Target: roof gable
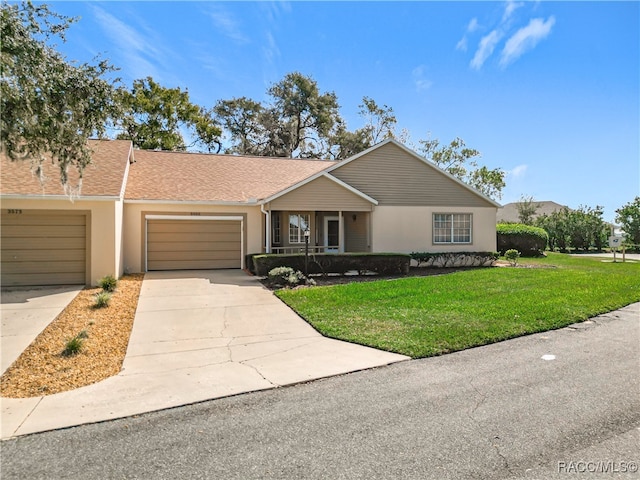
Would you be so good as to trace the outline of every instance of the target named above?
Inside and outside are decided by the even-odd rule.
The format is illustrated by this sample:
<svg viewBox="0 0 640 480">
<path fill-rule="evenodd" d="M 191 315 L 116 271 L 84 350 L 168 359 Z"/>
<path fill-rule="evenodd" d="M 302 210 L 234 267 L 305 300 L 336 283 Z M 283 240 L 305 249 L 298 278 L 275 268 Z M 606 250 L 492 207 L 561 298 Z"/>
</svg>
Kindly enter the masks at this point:
<svg viewBox="0 0 640 480">
<path fill-rule="evenodd" d="M 322 209 L 327 210 L 369 210 L 372 205 L 378 205 L 377 201 L 336 178 L 325 172 L 321 172 L 266 199 L 262 203 L 269 203 L 271 209 L 287 209 L 292 208 L 314 210 Z"/>
<path fill-rule="evenodd" d="M 497 203 L 467 185 L 396 141 L 389 139 L 327 169 L 333 175 L 379 201 L 381 205 L 416 205 L 475 207 L 499 207 Z"/>
</svg>

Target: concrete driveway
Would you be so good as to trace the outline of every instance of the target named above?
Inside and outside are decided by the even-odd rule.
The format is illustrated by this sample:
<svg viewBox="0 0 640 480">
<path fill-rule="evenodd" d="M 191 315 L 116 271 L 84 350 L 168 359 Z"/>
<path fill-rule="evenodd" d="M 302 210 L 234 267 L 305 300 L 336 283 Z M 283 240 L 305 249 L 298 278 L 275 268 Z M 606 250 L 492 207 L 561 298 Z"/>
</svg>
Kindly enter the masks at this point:
<svg viewBox="0 0 640 480">
<path fill-rule="evenodd" d="M 83 286 L 67 286 L 65 287 L 47 287 L 24 289 L 14 289 L 0 292 L 1 304 L 1 353 L 0 358 L 1 373 L 5 372 L 8 368 L 42 331 L 71 301 L 82 290 Z"/>
<path fill-rule="evenodd" d="M 323 337 L 266 289 L 256 279 L 239 270 L 216 271 L 150 272 L 144 278 L 127 354 L 120 373 L 96 384 L 49 396 L 23 399 L 2 399 L 2 438 L 118 418 L 236 394 L 272 388 L 389 364 L 408 359 L 407 357 Z"/>
</svg>

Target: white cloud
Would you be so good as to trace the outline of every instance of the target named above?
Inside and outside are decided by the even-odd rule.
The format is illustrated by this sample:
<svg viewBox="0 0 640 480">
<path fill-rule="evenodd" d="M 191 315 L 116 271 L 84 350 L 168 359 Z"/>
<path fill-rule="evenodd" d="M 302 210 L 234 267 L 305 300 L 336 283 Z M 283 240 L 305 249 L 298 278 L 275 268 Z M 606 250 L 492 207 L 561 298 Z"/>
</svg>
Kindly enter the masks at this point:
<svg viewBox="0 0 640 480">
<path fill-rule="evenodd" d="M 465 34 L 456 45 L 456 50 L 467 51 L 467 45 L 468 41 L 467 38 L 467 34 L 475 32 L 479 27 L 478 21 L 476 17 L 472 18 L 467 26 Z"/>
<path fill-rule="evenodd" d="M 515 167 L 511 170 L 507 172 L 508 176 L 514 179 L 520 179 L 524 177 L 528 168 L 527 164 L 523 164 Z"/>
<path fill-rule="evenodd" d="M 280 57 L 280 51 L 278 47 L 277 43 L 273 35 L 270 31 L 266 31 L 266 41 L 267 39 L 266 45 L 263 45 L 262 50 L 267 64 L 271 64 L 275 61 L 276 57 Z"/>
<path fill-rule="evenodd" d="M 423 64 L 413 69 L 412 74 L 412 79 L 416 88 L 418 92 L 426 90 L 430 88 L 434 83 L 426 78 L 425 79 L 425 74 L 426 68 Z"/>
<path fill-rule="evenodd" d="M 516 60 L 527 51 L 533 49 L 538 43 L 549 35 L 555 22 L 555 17 L 551 16 L 545 21 L 541 18 L 537 18 L 531 19 L 528 25 L 520 29 L 512 36 L 508 39 L 501 54 L 500 65 L 504 67 Z"/>
<path fill-rule="evenodd" d="M 146 37 L 140 33 L 140 29 L 126 24 L 98 6 L 91 6 L 93 12 L 99 24 L 118 49 L 118 53 L 124 57 L 124 70 L 134 78 L 140 78 L 151 76 L 158 80 L 160 76 L 157 66 L 165 61 L 164 54 L 159 47 L 158 42 Z"/>
<path fill-rule="evenodd" d="M 498 30 L 494 30 L 481 39 L 477 50 L 473 58 L 470 63 L 471 67 L 477 70 L 479 70 L 487 59 L 493 52 L 497 44 L 504 35 Z"/>
<path fill-rule="evenodd" d="M 249 42 L 249 40 L 243 33 L 233 15 L 218 4 L 209 4 L 206 13 L 212 20 L 215 26 L 222 34 L 238 43 L 245 44 Z"/>
<path fill-rule="evenodd" d="M 464 51 L 466 52 L 468 47 L 467 46 L 467 38 L 468 37 L 464 36 L 463 37 L 456 45 L 456 50 Z"/>
<path fill-rule="evenodd" d="M 506 22 L 513 14 L 517 9 L 525 5 L 524 4 L 523 2 L 517 2 L 510 0 L 506 2 L 505 7 L 504 14 L 503 12 L 502 22 Z"/>
</svg>

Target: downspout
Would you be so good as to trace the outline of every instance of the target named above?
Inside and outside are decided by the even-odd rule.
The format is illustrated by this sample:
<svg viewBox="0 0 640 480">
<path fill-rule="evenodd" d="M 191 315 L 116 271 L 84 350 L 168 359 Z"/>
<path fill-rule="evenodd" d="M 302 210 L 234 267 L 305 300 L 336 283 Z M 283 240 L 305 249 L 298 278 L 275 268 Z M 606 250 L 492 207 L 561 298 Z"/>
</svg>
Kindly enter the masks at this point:
<svg viewBox="0 0 640 480">
<path fill-rule="evenodd" d="M 270 237 L 271 231 L 270 210 L 268 211 L 264 210 L 264 204 L 261 204 L 260 207 L 261 212 L 265 215 L 265 253 L 271 253 L 271 241 Z"/>
</svg>

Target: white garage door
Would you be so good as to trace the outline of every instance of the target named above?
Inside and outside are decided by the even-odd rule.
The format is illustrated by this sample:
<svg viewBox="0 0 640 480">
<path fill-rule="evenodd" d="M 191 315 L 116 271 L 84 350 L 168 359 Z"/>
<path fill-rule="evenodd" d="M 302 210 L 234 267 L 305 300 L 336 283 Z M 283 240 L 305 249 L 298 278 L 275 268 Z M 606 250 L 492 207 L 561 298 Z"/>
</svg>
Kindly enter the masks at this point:
<svg viewBox="0 0 640 480">
<path fill-rule="evenodd" d="M 156 219 L 148 218 L 147 223 L 147 270 L 176 270 L 241 268 L 242 262 L 242 222 L 238 220 L 224 220 Z"/>
<path fill-rule="evenodd" d="M 86 284 L 86 214 L 81 214 L 51 211 L 45 213 L 26 210 L 5 210 L 1 217 L 1 282 L 3 287 L 12 286 L 25 286 Z"/>
</svg>

